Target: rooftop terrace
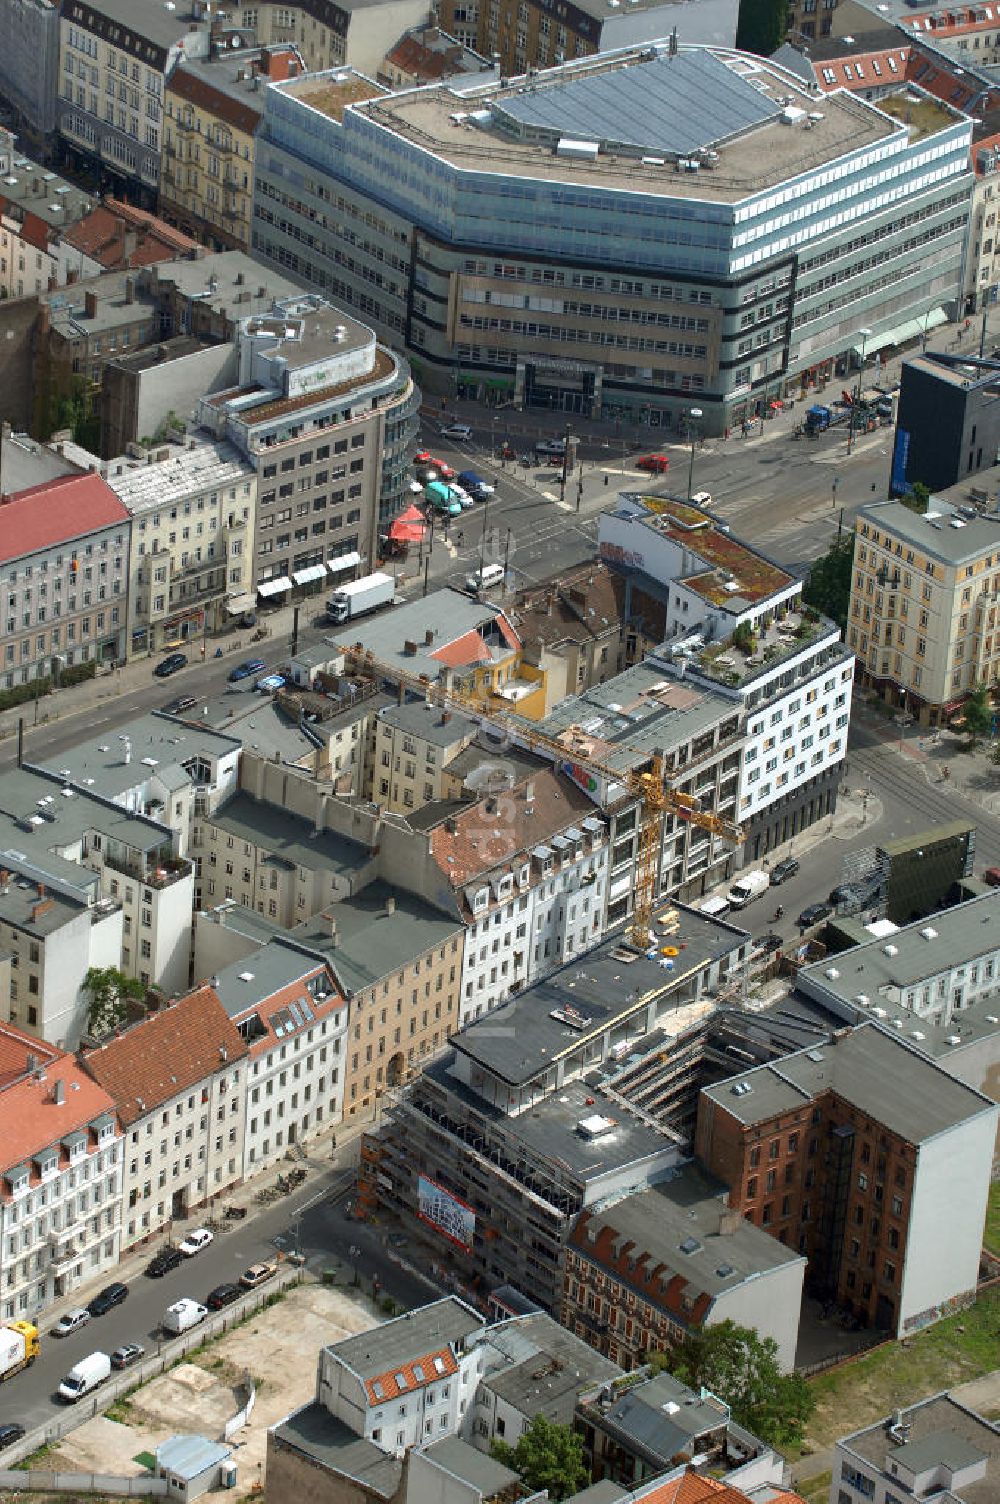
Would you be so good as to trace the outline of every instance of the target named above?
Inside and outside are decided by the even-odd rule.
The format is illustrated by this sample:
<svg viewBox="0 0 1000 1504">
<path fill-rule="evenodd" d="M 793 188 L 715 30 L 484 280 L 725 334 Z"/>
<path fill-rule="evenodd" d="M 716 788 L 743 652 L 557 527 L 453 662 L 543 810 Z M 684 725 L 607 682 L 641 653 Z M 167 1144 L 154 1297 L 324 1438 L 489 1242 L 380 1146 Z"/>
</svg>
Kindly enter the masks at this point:
<svg viewBox="0 0 1000 1504">
<path fill-rule="evenodd" d="M 389 92 L 385 87 L 351 69 L 338 69 L 328 72 L 309 75 L 280 85 L 282 92 L 287 93 L 337 123 L 341 123 L 345 109 L 350 105 L 376 98 Z"/>
</svg>

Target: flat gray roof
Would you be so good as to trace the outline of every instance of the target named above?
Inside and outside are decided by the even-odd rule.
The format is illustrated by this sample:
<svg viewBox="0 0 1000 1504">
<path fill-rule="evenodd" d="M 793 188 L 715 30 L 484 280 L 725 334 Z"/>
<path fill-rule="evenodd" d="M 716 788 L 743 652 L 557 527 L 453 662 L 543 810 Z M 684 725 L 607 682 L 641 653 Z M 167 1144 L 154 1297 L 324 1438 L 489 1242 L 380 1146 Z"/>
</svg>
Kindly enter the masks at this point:
<svg viewBox="0 0 1000 1504">
<path fill-rule="evenodd" d="M 154 454 L 164 447 L 169 451 L 165 459 L 149 463 L 146 458 L 134 459 L 126 455 L 109 462 L 106 478 L 108 484 L 134 517 L 182 502 L 199 492 L 241 487 L 256 477 L 256 470 L 231 443 L 200 434 L 195 439 L 178 444 L 157 445 Z"/>
<path fill-rule="evenodd" d="M 67 896 L 46 886 L 44 895 L 39 894 L 38 883 L 16 876 L 5 889 L 0 889 L 0 922 L 6 923 L 23 932 L 43 938 L 53 933 L 88 909 L 85 900 Z M 3 854 L 0 850 L 0 870 L 4 867 Z"/>
<path fill-rule="evenodd" d="M 587 1229 L 613 1228 L 623 1248 L 631 1242 L 634 1257 L 649 1253 L 644 1269 L 647 1274 L 660 1264 L 685 1277 L 691 1289 L 714 1297 L 737 1288 L 743 1282 L 795 1262 L 804 1262 L 804 1257 L 743 1218 L 730 1231 L 720 1232 L 720 1218 L 728 1206 L 727 1188 L 692 1162 L 649 1190 L 633 1195 L 602 1211 L 591 1213 Z M 578 1245 L 585 1255 L 587 1247 L 585 1240 Z"/>
<path fill-rule="evenodd" d="M 434 1352 L 453 1345 L 463 1348 L 470 1337 L 484 1327 L 485 1319 L 456 1296 L 446 1296 L 370 1329 L 327 1346 L 327 1352 L 357 1375 L 363 1381 L 374 1379 Z"/>
<path fill-rule="evenodd" d="M 69 798 L 62 794 L 60 780 L 26 766 L 11 768 L 0 774 L 0 810 L 12 823 L 0 836 L 0 844 L 22 851 L 29 860 L 39 860 L 37 853 L 75 845 L 85 833 L 94 830 L 137 850 L 147 852 L 172 845 L 172 835 L 167 827 L 143 816 L 134 815 L 79 788 Z M 52 800 L 47 806 L 56 817 L 54 821 L 39 818 L 30 831 L 22 830 L 14 822 L 30 817 L 39 817 L 40 799 Z"/>
<path fill-rule="evenodd" d="M 387 1500 L 393 1498 L 399 1487 L 403 1471 L 403 1462 L 351 1431 L 343 1421 L 336 1419 L 321 1403 L 312 1402 L 291 1414 L 273 1429 L 276 1439 L 323 1467 L 361 1483 L 372 1493 Z"/>
<path fill-rule="evenodd" d="M 230 1017 L 236 1017 L 272 997 L 281 990 L 317 972 L 322 959 L 309 954 L 277 937 L 271 937 L 253 956 L 245 958 L 221 970 L 211 984 Z"/>
<path fill-rule="evenodd" d="M 514 786 L 551 767 L 551 762 L 512 743 L 503 744 L 481 731 L 477 738 L 459 753 L 448 763 L 446 771 L 450 778 L 458 779 L 472 794 L 494 792 L 494 780 L 501 779 Z"/>
<path fill-rule="evenodd" d="M 296 942 L 325 954 L 344 989 L 353 994 L 410 965 L 427 951 L 447 944 L 465 931 L 457 916 L 448 918 L 418 896 L 378 880 L 327 909 L 328 916 L 317 915 L 296 927 L 291 933 Z M 395 900 L 394 913 L 388 913 L 388 899 Z M 336 940 L 331 936 L 332 923 L 336 923 Z"/>
<path fill-rule="evenodd" d="M 858 515 L 861 522 L 912 545 L 930 557 L 952 566 L 960 566 L 1000 548 L 1000 514 L 959 517 L 958 505 L 967 505 L 970 483 L 985 489 L 1000 482 L 1000 466 L 992 471 L 981 472 L 974 477 L 967 477 L 961 486 L 931 498 L 925 514 L 917 513 L 899 502 L 876 503 L 860 509 Z M 957 492 L 955 502 L 949 502 L 946 497 Z"/>
<path fill-rule="evenodd" d="M 796 1110 L 830 1090 L 915 1146 L 984 1112 L 996 1112 L 995 1104 L 976 1090 L 957 1080 L 916 1048 L 872 1023 L 864 1023 L 823 1043 L 753 1069 L 704 1090 L 704 1095 L 744 1124 L 754 1124 Z"/>
<path fill-rule="evenodd" d="M 195 757 L 204 757 L 214 761 L 239 750 L 240 740 L 199 723 L 183 721 L 150 711 L 100 735 L 83 738 L 72 748 L 47 759 L 43 750 L 37 765 L 75 785 L 87 788 L 106 799 L 114 800 L 152 776 L 160 777 L 168 786 L 182 787 L 192 781 L 181 764 Z M 123 736 L 128 736 L 131 748 L 129 761 L 125 762 Z M 155 768 L 143 764 L 144 758 L 155 759 Z"/>
<path fill-rule="evenodd" d="M 268 760 L 278 759 L 288 765 L 303 765 L 316 751 L 317 741 L 282 709 L 273 695 L 256 691 L 255 682 L 265 671 L 274 671 L 269 666 L 267 670 L 231 685 L 183 713 L 184 717 L 197 717 L 200 722 L 237 741 L 245 748 Z M 317 739 L 322 729 L 317 727 Z"/>
<path fill-rule="evenodd" d="M 487 1360 L 482 1384 L 531 1420 L 537 1413 L 560 1424 L 571 1425 L 578 1395 L 588 1386 L 621 1376 L 623 1369 L 546 1314 L 534 1314 L 500 1323 L 487 1329 L 479 1345 Z"/>
<path fill-rule="evenodd" d="M 180 259 L 152 266 L 148 273 L 153 285 L 172 285 L 185 297 L 198 299 L 234 321 L 267 311 L 274 300 L 299 296 L 303 290 L 299 283 L 255 261 L 246 252 L 231 250 L 204 254 L 196 260 Z M 210 283 L 213 277 L 217 280 L 214 289 Z"/>
<path fill-rule="evenodd" d="M 464 1481 L 479 1492 L 484 1500 L 489 1501 L 520 1484 L 519 1475 L 484 1452 L 455 1436 L 447 1436 L 419 1449 L 423 1454 L 449 1474 Z"/>
<path fill-rule="evenodd" d="M 451 650 L 463 638 L 469 638 L 467 646 L 474 649 L 473 633 L 484 640 L 485 651 L 479 661 L 499 663 L 509 657 L 513 651 L 494 624 L 500 615 L 498 607 L 472 600 L 462 592 L 445 588 L 351 624 L 332 639 L 341 650 L 348 651 L 357 646 L 383 663 L 399 669 L 408 675 L 425 675 L 433 681 L 449 668 L 458 669 L 476 664 L 476 658 L 463 653 L 461 645 Z M 416 652 L 406 653 L 407 642 L 414 644 Z"/>
<path fill-rule="evenodd" d="M 0 198 L 39 218 L 51 228 L 68 229 L 93 210 L 99 201 L 45 167 L 24 156 L 15 148 L 12 170 L 0 180 Z"/>
<path fill-rule="evenodd" d="M 468 736 L 475 735 L 479 724 L 467 716 L 431 705 L 422 700 L 408 700 L 405 704 L 391 703 L 378 711 L 378 720 L 399 730 L 413 734 L 438 747 L 450 746 Z"/>
<path fill-rule="evenodd" d="M 271 856 L 308 869 L 326 868 L 341 874 L 350 875 L 363 869 L 373 858 L 365 846 L 345 836 L 326 830 L 316 833 L 311 823 L 296 817 L 276 806 L 258 801 L 241 791 L 212 814 L 210 822 L 223 831 L 261 848 Z"/>
<path fill-rule="evenodd" d="M 529 987 L 452 1037 L 454 1048 L 511 1085 L 522 1085 L 551 1067 L 562 1054 L 573 1052 L 589 1035 L 602 1033 L 624 1014 L 637 1008 L 641 1000 L 679 990 L 689 977 L 749 944 L 748 933 L 725 921 L 715 920 L 681 904 L 668 904 L 659 911 L 653 927 L 666 915 L 676 915 L 678 926 L 664 934 L 664 943 L 679 950 L 669 970 L 661 959 L 649 959 L 624 943 L 623 930 L 615 931 L 583 955 Z M 575 1028 L 554 1014 L 569 1007 L 585 1021 Z M 684 1006 L 691 1000 L 686 996 L 677 1006 Z"/>
<path fill-rule="evenodd" d="M 922 1469 L 938 1464 L 950 1467 L 964 1467 L 980 1457 L 986 1460 L 985 1477 L 961 1485 L 957 1492 L 964 1504 L 995 1504 L 1000 1494 L 1000 1429 L 946 1393 L 941 1393 L 916 1404 L 903 1408 L 900 1413 L 902 1425 L 909 1428 L 907 1443 L 898 1446 L 889 1435 L 886 1420 L 840 1439 L 838 1447 L 888 1475 L 888 1462 L 893 1459 L 907 1468 Z"/>
<path fill-rule="evenodd" d="M 152 324 L 158 314 L 153 299 L 137 285 L 132 302 L 126 300 L 126 282 L 139 283 L 141 274 L 131 271 L 115 271 L 50 292 L 42 292 L 41 301 L 49 307 L 52 326 L 66 337 L 73 337 L 78 329 L 89 336 L 140 324 Z M 85 295 L 94 293 L 97 300 L 95 313 L 90 317 L 86 312 Z"/>
<path fill-rule="evenodd" d="M 79 473 L 80 468 L 48 445 L 43 445 L 25 433 L 4 433 L 0 450 L 0 489 L 5 494 L 12 494 L 64 475 Z"/>
<path fill-rule="evenodd" d="M 119 23 L 134 34 L 166 48 L 195 29 L 196 24 L 191 20 L 189 6 L 184 4 L 169 11 L 161 0 L 86 0 L 89 7 L 99 14 Z"/>
</svg>

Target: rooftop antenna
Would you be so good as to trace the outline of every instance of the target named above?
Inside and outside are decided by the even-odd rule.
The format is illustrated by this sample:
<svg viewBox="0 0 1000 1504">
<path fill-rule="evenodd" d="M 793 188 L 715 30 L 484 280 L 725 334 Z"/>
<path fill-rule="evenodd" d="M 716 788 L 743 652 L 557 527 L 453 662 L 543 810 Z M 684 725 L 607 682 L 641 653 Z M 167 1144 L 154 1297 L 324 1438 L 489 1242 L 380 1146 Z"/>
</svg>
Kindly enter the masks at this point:
<svg viewBox="0 0 1000 1504">
<path fill-rule="evenodd" d="M 675 25 L 670 34 L 668 54 L 671 58 L 676 57 L 678 53 L 678 35 L 677 28 Z"/>
</svg>

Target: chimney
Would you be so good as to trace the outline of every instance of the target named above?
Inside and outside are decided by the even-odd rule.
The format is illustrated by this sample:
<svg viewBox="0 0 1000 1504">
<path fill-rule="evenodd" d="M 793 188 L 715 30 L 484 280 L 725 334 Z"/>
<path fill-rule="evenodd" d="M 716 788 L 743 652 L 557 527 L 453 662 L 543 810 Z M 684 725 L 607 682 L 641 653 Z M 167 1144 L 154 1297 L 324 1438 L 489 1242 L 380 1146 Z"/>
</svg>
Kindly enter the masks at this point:
<svg viewBox="0 0 1000 1504">
<path fill-rule="evenodd" d="M 59 1078 L 54 1081 L 52 1091 L 52 1100 L 55 1105 L 62 1105 L 65 1100 L 65 1085 L 62 1078 Z"/>
<path fill-rule="evenodd" d="M 133 277 L 127 277 L 125 283 L 125 304 L 133 304 L 135 299 L 135 282 Z"/>
<path fill-rule="evenodd" d="M 735 1234 L 741 1225 L 743 1219 L 738 1209 L 726 1208 L 720 1213 L 718 1231 L 720 1236 L 731 1236 Z"/>
<path fill-rule="evenodd" d="M 336 947 L 338 940 L 338 927 L 336 918 L 332 916 L 327 916 L 329 924 L 329 937 L 332 947 Z"/>
<path fill-rule="evenodd" d="M 415 656 L 417 652 L 417 643 L 411 640 L 406 640 L 404 643 L 404 654 L 407 656 Z"/>
<path fill-rule="evenodd" d="M 26 1062 L 25 1069 L 27 1074 L 33 1075 L 37 1067 L 37 1058 L 34 1053 L 29 1052 L 26 1057 Z"/>
<path fill-rule="evenodd" d="M 425 632 L 425 645 L 428 646 L 432 645 L 434 640 L 435 634 L 433 629 L 429 628 Z"/>
<path fill-rule="evenodd" d="M 38 898 L 41 899 L 45 897 L 46 892 L 45 885 L 39 882 L 37 885 Z"/>
<path fill-rule="evenodd" d="M 386 916 L 391 917 L 395 914 L 397 902 L 395 896 L 389 896 L 386 900 Z"/>
<path fill-rule="evenodd" d="M 447 709 L 443 709 L 441 715 L 441 725 L 445 725 L 449 723 L 451 719 L 451 711 Z"/>
<path fill-rule="evenodd" d="M 138 230 L 132 226 L 124 229 L 122 251 L 124 263 L 130 266 L 132 257 L 138 248 L 139 242 Z M 126 284 L 126 302 L 131 301 L 128 296 L 128 278 Z"/>
<path fill-rule="evenodd" d="M 91 319 L 95 318 L 97 314 L 97 296 L 95 292 L 88 290 L 85 294 L 85 314 L 86 318 Z"/>
</svg>

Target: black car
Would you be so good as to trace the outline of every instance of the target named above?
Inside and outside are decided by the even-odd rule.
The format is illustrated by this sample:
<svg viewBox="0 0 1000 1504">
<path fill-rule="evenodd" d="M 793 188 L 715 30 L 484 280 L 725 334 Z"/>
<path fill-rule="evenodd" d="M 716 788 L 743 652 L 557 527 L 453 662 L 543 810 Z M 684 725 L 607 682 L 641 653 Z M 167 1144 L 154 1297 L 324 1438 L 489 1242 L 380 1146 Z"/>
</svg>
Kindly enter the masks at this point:
<svg viewBox="0 0 1000 1504">
<path fill-rule="evenodd" d="M 26 1433 L 24 1425 L 18 1423 L 5 1423 L 0 1426 L 0 1450 L 23 1438 Z"/>
<path fill-rule="evenodd" d="M 121 1282 L 113 1282 L 99 1292 L 88 1304 L 88 1309 L 92 1317 L 98 1317 L 104 1315 L 127 1299 L 129 1291 L 127 1285 Z"/>
<path fill-rule="evenodd" d="M 157 1253 L 146 1268 L 146 1274 L 151 1277 L 161 1277 L 180 1265 L 184 1261 L 184 1257 L 176 1247 L 166 1246 Z"/>
<path fill-rule="evenodd" d="M 820 903 L 809 904 L 798 916 L 797 923 L 801 928 L 809 928 L 828 918 L 833 912 L 832 906 L 828 903 Z"/>
<path fill-rule="evenodd" d="M 781 949 L 785 942 L 781 935 L 774 933 L 768 933 L 757 938 L 754 942 L 755 949 L 766 954 L 771 954 Z"/>
<path fill-rule="evenodd" d="M 153 671 L 155 676 L 163 678 L 168 677 L 186 666 L 188 661 L 186 655 L 179 652 L 170 654 L 157 665 Z"/>
<path fill-rule="evenodd" d="M 800 869 L 800 865 L 797 859 L 789 857 L 775 864 L 770 873 L 770 886 L 777 886 L 796 875 Z"/>
<path fill-rule="evenodd" d="M 206 1304 L 210 1310 L 219 1310 L 237 1300 L 244 1292 L 239 1285 L 231 1283 L 223 1283 L 213 1289 L 207 1297 Z"/>
<path fill-rule="evenodd" d="M 189 695 L 182 695 L 169 702 L 162 707 L 162 713 L 177 716 L 196 705 L 197 701 L 196 697 Z"/>
</svg>

